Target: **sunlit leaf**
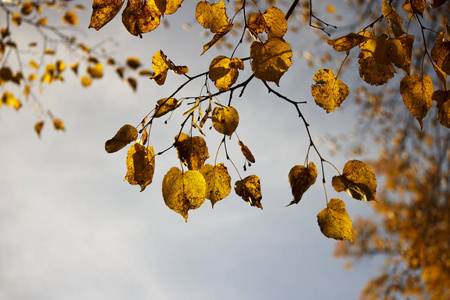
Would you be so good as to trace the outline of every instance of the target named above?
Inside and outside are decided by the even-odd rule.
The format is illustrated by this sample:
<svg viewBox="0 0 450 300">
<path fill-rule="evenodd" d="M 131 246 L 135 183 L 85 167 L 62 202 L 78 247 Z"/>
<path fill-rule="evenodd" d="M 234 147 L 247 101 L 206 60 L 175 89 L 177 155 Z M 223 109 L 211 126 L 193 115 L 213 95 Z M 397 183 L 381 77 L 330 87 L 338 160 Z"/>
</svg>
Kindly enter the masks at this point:
<svg viewBox="0 0 450 300">
<path fill-rule="evenodd" d="M 15 97 L 13 93 L 6 91 L 4 91 L 2 97 L 2 103 L 8 106 L 12 107 L 16 110 L 18 110 L 20 109 L 22 105 L 20 101 Z"/>
<path fill-rule="evenodd" d="M 128 144 L 136 140 L 138 136 L 138 132 L 136 128 L 134 126 L 126 124 L 119 129 L 112 139 L 108 140 L 105 144 L 105 148 L 106 152 L 111 153 L 118 151 L 124 147 Z"/>
<path fill-rule="evenodd" d="M 17 25 L 15 26 L 20 26 L 22 21 L 21 16 L 19 13 L 13 13 L 11 17 L 12 24 Z"/>
<path fill-rule="evenodd" d="M 430 75 L 425 75 L 422 77 L 414 75 L 407 75 L 401 80 L 400 85 L 400 91 L 403 100 L 405 104 L 408 108 L 411 114 L 419 121 L 421 128 L 424 126 L 422 120 L 427 114 L 432 105 L 432 95 L 434 90 L 432 81 Z"/>
<path fill-rule="evenodd" d="M 230 194 L 231 190 L 231 178 L 228 173 L 227 169 L 222 162 L 220 164 L 213 166 L 209 164 L 203 165 L 199 171 L 204 176 L 206 183 L 206 190 L 205 197 L 211 201 L 212 207 L 219 201 L 225 198 Z"/>
<path fill-rule="evenodd" d="M 90 77 L 84 76 L 80 78 L 81 82 L 81 83 L 83 87 L 87 87 L 91 85 L 92 83 L 92 79 Z"/>
<path fill-rule="evenodd" d="M 290 203 L 288 206 L 299 203 L 303 195 L 309 188 L 311 186 L 315 183 L 317 176 L 317 170 L 315 164 L 311 161 L 307 167 L 301 165 L 297 165 L 292 168 L 289 173 L 288 177 L 294 199 Z"/>
<path fill-rule="evenodd" d="M 137 80 L 133 77 L 128 77 L 127 79 L 127 83 L 129 84 L 133 91 L 134 92 L 136 92 L 137 88 Z"/>
<path fill-rule="evenodd" d="M 321 231 L 326 237 L 331 238 L 338 240 L 348 240 L 353 243 L 353 231 L 352 222 L 346 211 L 345 207 L 345 203 L 341 200 L 336 198 L 332 198 L 329 202 L 326 208 L 319 212 L 317 216 L 318 223 Z"/>
<path fill-rule="evenodd" d="M 47 17 L 44 17 L 40 19 L 37 21 L 37 24 L 43 26 L 47 25 L 48 19 Z"/>
<path fill-rule="evenodd" d="M 215 129 L 220 133 L 230 136 L 234 133 L 239 123 L 239 115 L 237 111 L 234 107 L 229 106 L 227 107 L 215 107 L 212 114 L 212 123 Z"/>
<path fill-rule="evenodd" d="M 442 31 L 438 36 L 436 40 L 432 50 L 431 53 L 432 58 L 435 63 L 442 71 L 448 75 L 450 74 L 450 41 L 445 41 L 444 38 L 444 34 Z"/>
<path fill-rule="evenodd" d="M 44 124 L 44 121 L 40 121 L 36 123 L 35 124 L 34 129 L 36 133 L 38 136 L 39 137 L 41 136 L 41 132 L 43 128 Z"/>
<path fill-rule="evenodd" d="M 248 202 L 252 206 L 254 206 L 263 209 L 261 202 L 262 197 L 261 190 L 260 179 L 255 175 L 250 175 L 242 180 L 236 181 L 235 186 L 235 191 L 237 195 L 241 197 L 244 201 Z"/>
<path fill-rule="evenodd" d="M 265 29 L 269 36 L 269 38 L 272 37 L 277 37 L 282 38 L 286 32 L 288 27 L 287 25 L 287 21 L 285 18 L 285 14 L 278 8 L 273 6 L 269 8 L 268 8 L 263 15 L 264 20 L 266 25 Z"/>
<path fill-rule="evenodd" d="M 178 103 L 178 100 L 174 98 L 163 98 L 159 100 L 158 100 L 154 111 L 155 111 L 154 115 L 151 117 L 158 118 L 162 116 L 163 116 L 169 112 L 174 110 L 179 107 L 182 103 Z"/>
<path fill-rule="evenodd" d="M 342 103 L 347 97 L 350 91 L 347 85 L 340 80 L 334 76 L 333 72 L 329 69 L 321 69 L 316 72 L 313 79 L 317 83 L 312 85 L 311 84 L 311 89 L 312 95 L 317 105 L 325 109 L 327 113 L 335 110 L 335 108 L 339 107 Z"/>
<path fill-rule="evenodd" d="M 120 10 L 124 2 L 123 0 L 94 0 L 92 6 L 93 11 L 91 16 L 91 20 L 88 28 L 94 28 L 98 30 L 108 23 L 111 20 L 115 17 Z"/>
<path fill-rule="evenodd" d="M 383 16 L 387 19 L 390 27 L 395 36 L 396 37 L 398 37 L 405 33 L 404 32 L 402 28 L 402 21 L 400 17 L 398 15 L 395 9 L 391 6 L 387 0 L 383 0 L 382 9 Z"/>
<path fill-rule="evenodd" d="M 138 69 L 141 65 L 139 58 L 135 57 L 128 57 L 126 61 L 127 66 L 134 70 Z"/>
<path fill-rule="evenodd" d="M 351 49 L 368 40 L 368 37 L 366 37 L 360 34 L 352 33 L 350 33 L 345 36 L 336 39 L 330 40 L 327 41 L 328 44 L 332 46 L 334 50 L 340 52 L 340 51 L 344 51 L 349 52 Z"/>
<path fill-rule="evenodd" d="M 33 10 L 33 3 L 32 5 L 31 1 L 25 1 L 22 5 L 21 10 L 21 14 L 27 16 L 25 15 L 29 15 Z"/>
<path fill-rule="evenodd" d="M 102 78 L 103 76 L 103 72 L 104 68 L 102 64 L 101 63 L 97 63 L 93 66 L 89 66 L 87 69 L 88 74 L 93 78 L 96 79 Z"/>
<path fill-rule="evenodd" d="M 403 47 L 405 52 L 404 58 L 404 62 L 401 67 L 409 76 L 411 67 L 412 47 L 414 42 L 415 37 L 412 35 L 407 34 L 397 38 L 402 44 Z"/>
<path fill-rule="evenodd" d="M 184 66 L 178 66 L 174 64 L 171 60 L 167 59 L 167 57 L 161 49 L 153 55 L 152 60 L 153 74 L 151 78 L 159 85 L 163 85 L 166 79 L 168 70 L 170 69 L 175 73 L 179 75 L 185 74 L 189 71 L 188 67 Z"/>
<path fill-rule="evenodd" d="M 160 23 L 160 18 L 161 14 L 158 8 L 155 3 L 155 0 L 150 0 L 143 2 L 140 0 L 129 0 L 126 7 L 122 14 L 122 22 L 126 29 L 133 35 L 137 36 L 141 36 L 142 33 L 146 33 L 153 30 L 157 28 Z"/>
<path fill-rule="evenodd" d="M 255 159 L 249 148 L 241 141 L 239 139 L 239 142 L 238 142 L 241 147 L 241 151 L 246 159 L 251 163 L 255 163 L 256 160 Z"/>
<path fill-rule="evenodd" d="M 64 23 L 68 24 L 72 26 L 74 26 L 78 25 L 78 18 L 76 14 L 74 12 L 70 11 L 66 11 L 66 12 L 62 18 L 61 21 Z"/>
<path fill-rule="evenodd" d="M 190 210 L 199 208 L 205 202 L 206 182 L 203 176 L 200 172 L 191 170 L 182 173 L 180 169 L 172 167 L 168 173 L 164 176 L 162 184 L 162 192 L 165 203 L 168 207 L 183 216 L 186 222 L 188 218 L 188 211 Z"/>
<path fill-rule="evenodd" d="M 130 148 L 127 153 L 126 166 L 127 164 L 127 172 L 124 180 L 126 180 L 132 185 L 139 185 L 142 192 L 152 181 L 155 168 L 155 160 L 153 147 L 146 147 L 139 143 L 134 143 Z"/>
<path fill-rule="evenodd" d="M 218 32 L 214 35 L 210 42 L 209 42 L 203 46 L 203 50 L 202 55 L 209 49 L 224 36 L 233 28 L 233 24 L 230 23 L 220 28 Z"/>
<path fill-rule="evenodd" d="M 175 136 L 175 143 L 174 145 L 177 150 L 178 156 L 181 162 L 188 167 L 189 170 L 199 170 L 209 156 L 208 149 L 205 140 L 200 136 L 195 136 L 191 137 L 184 133 Z"/>
<path fill-rule="evenodd" d="M 219 32 L 222 27 L 228 25 L 228 19 L 226 13 L 226 7 L 224 2 L 221 0 L 215 4 L 210 4 L 209 2 L 203 1 L 198 2 L 196 9 L 195 15 L 197 22 L 205 28 L 210 30 L 213 34 Z"/>
<path fill-rule="evenodd" d="M 432 98 L 433 100 L 437 101 L 437 109 L 438 107 L 437 118 L 438 120 L 441 125 L 447 128 L 450 128 L 450 91 L 449 91 L 438 90 L 433 93 Z"/>
<path fill-rule="evenodd" d="M 56 117 L 53 121 L 53 125 L 56 130 L 65 131 L 65 126 L 62 120 L 61 120 L 57 118 Z"/>
<path fill-rule="evenodd" d="M 377 183 L 376 178 L 374 173 L 368 165 L 361 161 L 357 160 L 349 160 L 345 165 L 343 170 L 343 174 L 339 176 L 334 176 L 332 180 L 332 185 L 334 189 L 338 192 L 345 191 L 352 197 L 358 200 L 368 201 L 372 201 L 376 200 L 376 193 Z"/>
<path fill-rule="evenodd" d="M 247 22 L 247 25 L 249 29 L 250 30 L 255 34 L 259 34 L 264 32 L 264 30 L 266 27 L 266 23 L 262 13 L 256 12 L 255 12 L 249 15 Z"/>
<path fill-rule="evenodd" d="M 289 68 L 291 64 L 292 52 L 290 45 L 281 38 L 270 38 L 264 43 L 257 41 L 253 42 L 250 49 L 250 53 L 252 61 L 251 62 L 252 69 L 255 77 L 265 81 L 273 81 L 278 85 L 279 81 L 282 76 Z"/>
<path fill-rule="evenodd" d="M 159 10 L 162 15 L 169 15 L 175 13 L 181 5 L 181 2 L 182 4 L 183 0 L 155 0 L 155 3 Z"/>
<path fill-rule="evenodd" d="M 235 83 L 239 75 L 238 69 L 243 70 L 244 66 L 243 62 L 238 58 L 228 58 L 225 56 L 220 55 L 213 59 L 209 67 L 209 78 L 214 82 L 216 86 L 219 90 L 224 91 L 229 90 L 231 86 Z"/>
</svg>

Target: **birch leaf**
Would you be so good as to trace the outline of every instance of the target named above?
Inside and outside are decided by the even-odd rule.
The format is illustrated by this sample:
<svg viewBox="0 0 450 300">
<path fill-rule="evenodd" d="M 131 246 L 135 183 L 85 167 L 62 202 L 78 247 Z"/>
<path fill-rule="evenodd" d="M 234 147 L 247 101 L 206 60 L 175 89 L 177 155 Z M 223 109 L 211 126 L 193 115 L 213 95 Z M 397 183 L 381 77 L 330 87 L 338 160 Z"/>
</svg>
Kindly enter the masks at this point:
<svg viewBox="0 0 450 300">
<path fill-rule="evenodd" d="M 106 152 L 111 153 L 117 152 L 128 144 L 136 140 L 138 136 L 138 132 L 136 128 L 133 126 L 126 124 L 120 128 L 113 138 L 105 142 L 105 148 Z"/>
<path fill-rule="evenodd" d="M 188 167 L 189 170 L 199 170 L 203 165 L 205 161 L 209 156 L 208 149 L 205 141 L 202 136 L 197 136 L 191 137 L 184 133 L 180 133 L 182 134 L 175 136 L 175 147 L 177 150 L 178 156 L 181 162 Z"/>
<path fill-rule="evenodd" d="M 126 162 L 127 168 L 127 172 L 124 180 L 126 180 L 132 185 L 140 185 L 141 189 L 141 192 L 151 183 L 153 178 L 155 166 L 155 162 L 154 153 L 153 147 L 146 147 L 140 143 L 136 143 L 132 145 L 128 151 L 127 156 Z"/>
<path fill-rule="evenodd" d="M 238 196 L 242 197 L 243 200 L 247 202 L 252 206 L 258 207 L 263 209 L 261 202 L 260 202 L 262 198 L 260 180 L 256 175 L 250 175 L 242 180 L 236 181 L 235 186 L 235 191 Z"/>
<path fill-rule="evenodd" d="M 92 6 L 93 11 L 91 16 L 91 20 L 88 28 L 93 28 L 98 31 L 100 29 L 115 17 L 120 10 L 124 2 L 125 1 L 119 0 L 94 0 Z"/>
<path fill-rule="evenodd" d="M 212 207 L 219 201 L 225 198 L 230 194 L 231 190 L 231 178 L 228 173 L 227 169 L 222 162 L 219 165 L 213 166 L 209 164 L 203 165 L 200 170 L 200 174 L 201 173 L 205 179 L 206 183 L 206 190 L 205 197 L 211 201 Z"/>
<path fill-rule="evenodd" d="M 318 223 L 321 231 L 326 237 L 331 238 L 338 240 L 348 240 L 353 243 L 353 231 L 352 222 L 346 211 L 345 207 L 345 203 L 341 200 L 336 198 L 332 198 L 329 202 L 326 208 L 319 212 L 317 216 Z"/>
<path fill-rule="evenodd" d="M 307 167 L 301 165 L 297 165 L 292 168 L 289 173 L 288 177 L 294 199 L 288 206 L 299 203 L 303 195 L 309 188 L 311 186 L 315 183 L 317 176 L 317 170 L 315 164 L 311 161 Z"/>
<path fill-rule="evenodd" d="M 419 121 L 421 128 L 423 128 L 423 124 L 422 120 L 427 114 L 432 105 L 433 84 L 430 76 L 426 75 L 422 77 L 414 75 L 407 75 L 401 80 L 400 85 L 400 92 L 403 100 L 405 104 L 408 108 L 411 114 Z"/>
</svg>

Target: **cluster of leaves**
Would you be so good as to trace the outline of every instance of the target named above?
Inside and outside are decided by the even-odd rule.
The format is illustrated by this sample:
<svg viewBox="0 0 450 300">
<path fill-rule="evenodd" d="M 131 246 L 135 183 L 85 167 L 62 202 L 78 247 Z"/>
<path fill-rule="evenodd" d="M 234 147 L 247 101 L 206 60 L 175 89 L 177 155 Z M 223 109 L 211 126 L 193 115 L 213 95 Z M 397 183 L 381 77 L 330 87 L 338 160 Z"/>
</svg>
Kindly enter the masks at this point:
<svg viewBox="0 0 450 300">
<path fill-rule="evenodd" d="M 43 91 L 56 82 L 65 83 L 68 69 L 72 71 L 73 75 L 78 76 L 82 87 L 88 87 L 96 80 L 103 78 L 106 66 L 113 68 L 120 79 L 128 83 L 134 91 L 137 87 L 137 80 L 133 73 L 144 76 L 150 76 L 150 71 L 144 68 L 137 57 L 129 57 L 122 63 L 117 63 L 115 59 L 107 54 L 101 43 L 91 47 L 77 38 L 73 33 L 73 28 L 78 26 L 78 14 L 87 10 L 83 5 L 77 4 L 70 6 L 69 1 L 60 0 L 58 1 L 25 1 L 17 3 L 0 2 L 0 13 L 5 24 L 2 24 L 0 40 L 0 86 L 2 97 L 0 108 L 3 104 L 18 110 L 22 107 L 24 103 L 29 104 L 37 113 L 38 120 L 35 124 L 34 130 L 40 137 L 46 118 L 50 120 L 56 130 L 65 130 L 64 122 L 54 116 L 50 109 L 46 109 L 39 98 Z M 24 44 L 22 40 L 18 39 L 22 30 L 34 31 L 33 39 Z M 71 62 L 67 61 L 63 55 L 67 52 L 71 53 Z M 16 61 L 12 60 L 15 55 Z"/>
</svg>

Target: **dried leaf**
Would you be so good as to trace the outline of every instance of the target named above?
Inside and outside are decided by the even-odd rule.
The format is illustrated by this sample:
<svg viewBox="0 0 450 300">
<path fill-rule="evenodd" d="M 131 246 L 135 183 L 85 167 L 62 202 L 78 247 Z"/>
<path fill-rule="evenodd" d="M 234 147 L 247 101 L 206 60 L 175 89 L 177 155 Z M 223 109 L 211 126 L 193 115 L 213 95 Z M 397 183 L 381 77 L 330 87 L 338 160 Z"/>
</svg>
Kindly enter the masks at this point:
<svg viewBox="0 0 450 300">
<path fill-rule="evenodd" d="M 153 118 L 157 118 L 163 116 L 169 112 L 174 110 L 179 107 L 181 103 L 179 105 L 177 99 L 173 98 L 163 98 L 159 100 L 158 100 L 154 112 Z"/>
<path fill-rule="evenodd" d="M 398 37 L 397 39 L 401 42 L 404 49 L 405 49 L 405 53 L 404 57 L 405 57 L 403 65 L 400 67 L 409 75 L 410 75 L 411 63 L 412 52 L 412 48 L 414 41 L 415 37 L 412 35 L 406 34 L 406 35 Z"/>
<path fill-rule="evenodd" d="M 252 206 L 254 206 L 263 209 L 263 208 L 260 202 L 262 198 L 260 180 L 256 175 L 250 175 L 242 180 L 236 181 L 235 186 L 235 191 L 238 196 L 242 197 L 244 201 L 248 202 Z"/>
<path fill-rule="evenodd" d="M 228 19 L 226 13 L 226 7 L 224 2 L 221 0 L 215 4 L 210 4 L 209 2 L 203 1 L 198 2 L 196 9 L 195 15 L 197 22 L 205 28 L 210 30 L 213 33 L 218 33 L 222 27 L 229 25 Z"/>
<path fill-rule="evenodd" d="M 249 29 L 250 30 L 255 34 L 259 34 L 263 32 L 266 27 L 266 23 L 264 18 L 262 14 L 258 12 L 253 12 L 255 13 L 250 14 L 249 19 L 248 17 L 247 25 Z"/>
<path fill-rule="evenodd" d="M 89 28 L 94 28 L 98 31 L 100 29 L 115 17 L 120 10 L 124 2 L 123 0 L 94 0 L 92 6 L 93 11 L 91 17 Z"/>
<path fill-rule="evenodd" d="M 209 156 L 208 149 L 205 141 L 202 136 L 197 136 L 191 137 L 184 133 L 180 133 L 182 134 L 175 136 L 175 143 L 174 145 L 177 150 L 178 156 L 181 162 L 188 167 L 189 170 L 199 170 L 203 165 L 206 160 Z"/>
<path fill-rule="evenodd" d="M 450 128 L 450 91 L 449 91 L 438 90 L 433 93 L 432 98 L 433 100 L 437 101 L 437 109 L 438 107 L 437 118 L 438 120 L 441 125 L 447 128 Z"/>
<path fill-rule="evenodd" d="M 401 80 L 400 85 L 400 91 L 403 100 L 405 104 L 408 108 L 411 114 L 419 121 L 421 128 L 424 126 L 422 120 L 427 114 L 432 105 L 433 84 L 430 76 L 426 75 L 422 77 L 414 75 L 407 75 Z"/>
<path fill-rule="evenodd" d="M 405 33 L 402 28 L 402 21 L 401 19 L 398 15 L 395 9 L 389 4 L 387 0 L 383 0 L 382 9 L 383 16 L 388 20 L 389 26 L 396 37 L 398 37 L 404 34 Z"/>
<path fill-rule="evenodd" d="M 43 128 L 44 124 L 44 121 L 40 121 L 36 123 L 34 127 L 34 129 L 39 138 L 41 137 L 41 132 Z"/>
<path fill-rule="evenodd" d="M 246 159 L 251 163 L 255 163 L 255 159 L 249 148 L 241 141 L 239 141 L 239 145 L 241 146 L 241 150 Z"/>
<path fill-rule="evenodd" d="M 220 55 L 213 59 L 210 65 L 209 70 L 209 78 L 214 82 L 216 86 L 220 91 L 224 91 L 229 90 L 236 81 L 239 75 L 238 69 L 242 70 L 244 69 L 244 65 L 243 61 L 238 58 L 228 58 L 224 56 Z"/>
<path fill-rule="evenodd" d="M 20 109 L 22 105 L 20 101 L 15 97 L 13 93 L 6 91 L 4 91 L 2 97 L 2 103 L 8 106 L 12 107 L 16 110 L 18 110 Z"/>
<path fill-rule="evenodd" d="M 328 44 L 332 46 L 334 50 L 339 52 L 342 51 L 346 51 L 347 53 L 353 48 L 368 40 L 368 37 L 366 37 L 360 34 L 352 33 L 350 33 L 345 36 L 336 39 L 330 40 L 327 41 Z"/>
<path fill-rule="evenodd" d="M 432 58 L 435 63 L 442 71 L 448 75 L 450 74 L 450 41 L 444 41 L 444 34 L 442 31 L 438 36 L 436 40 L 432 50 L 431 53 Z"/>
<path fill-rule="evenodd" d="M 209 49 L 224 36 L 233 28 L 233 24 L 230 23 L 220 28 L 218 32 L 214 35 L 210 42 L 209 42 L 203 46 L 203 50 L 202 55 Z"/>
<path fill-rule="evenodd" d="M 231 190 L 231 178 L 228 173 L 227 169 L 222 162 L 220 164 L 213 166 L 209 164 L 203 165 L 199 171 L 205 179 L 206 183 L 206 190 L 205 197 L 211 201 L 212 207 L 219 201 L 225 198 L 230 194 Z"/>
<path fill-rule="evenodd" d="M 163 85 L 166 79 L 168 70 L 170 69 L 175 73 L 179 75 L 185 74 L 189 71 L 188 67 L 184 66 L 178 66 L 174 64 L 171 60 L 167 59 L 167 57 L 161 49 L 153 55 L 152 60 L 153 74 L 151 78 L 159 85 Z"/>
<path fill-rule="evenodd" d="M 126 61 L 127 66 L 134 70 L 138 69 L 141 65 L 139 58 L 135 57 L 128 57 Z"/>
<path fill-rule="evenodd" d="M 100 63 L 95 63 L 95 65 L 94 66 L 90 66 L 87 68 L 87 72 L 91 77 L 95 79 L 99 79 L 103 77 L 103 72 L 104 68 L 102 64 Z"/>
<path fill-rule="evenodd" d="M 175 13 L 181 5 L 181 2 L 182 4 L 183 0 L 155 0 L 155 3 L 159 10 L 162 15 L 169 15 Z"/>
<path fill-rule="evenodd" d="M 292 168 L 289 173 L 288 177 L 292 192 L 294 198 L 288 206 L 299 203 L 303 195 L 309 188 L 311 186 L 315 183 L 317 176 L 317 169 L 314 163 L 310 161 L 308 167 L 301 165 L 297 165 Z"/>
<path fill-rule="evenodd" d="M 333 72 L 329 69 L 321 69 L 316 72 L 313 79 L 317 83 L 312 85 L 311 84 L 311 89 L 312 95 L 317 105 L 325 109 L 327 113 L 335 110 L 335 108 L 340 107 L 341 104 L 346 98 L 350 92 L 348 86 L 340 80 L 334 76 Z"/>
<path fill-rule="evenodd" d="M 346 211 L 345 207 L 345 203 L 341 200 L 336 198 L 331 199 L 326 208 L 319 212 L 317 216 L 318 223 L 321 231 L 326 237 L 331 238 L 338 240 L 344 240 L 346 239 L 353 243 L 353 231 L 352 222 Z"/>
<path fill-rule="evenodd" d="M 182 173 L 180 169 L 172 167 L 168 173 L 164 176 L 162 184 L 162 192 L 165 203 L 169 208 L 182 215 L 187 223 L 189 210 L 198 208 L 205 202 L 206 182 L 203 176 L 200 172 L 191 170 Z"/>
<path fill-rule="evenodd" d="M 21 14 L 27 16 L 25 15 L 29 15 L 33 10 L 33 3 L 32 5 L 31 1 L 25 1 L 22 6 L 21 9 Z"/>
<path fill-rule="evenodd" d="M 106 152 L 111 153 L 117 152 L 128 144 L 136 140 L 138 136 L 138 132 L 136 128 L 133 126 L 126 124 L 120 128 L 113 138 L 105 142 L 105 148 Z"/>
<path fill-rule="evenodd" d="M 57 118 L 53 120 L 53 124 L 55 129 L 58 130 L 65 131 L 65 126 L 62 120 L 61 120 Z"/>
<path fill-rule="evenodd" d="M 255 77 L 265 81 L 270 81 L 274 82 L 278 85 L 281 77 L 289 68 L 291 64 L 292 52 L 290 45 L 281 38 L 270 38 L 264 43 L 257 41 L 253 42 L 250 49 L 251 65 Z"/>
<path fill-rule="evenodd" d="M 426 1 L 424 0 L 405 0 L 404 5 L 403 3 L 403 8 L 406 12 L 411 13 L 416 13 L 423 17 L 423 12 L 426 6 Z"/>
<path fill-rule="evenodd" d="M 288 27 L 287 25 L 287 21 L 285 18 L 285 14 L 278 8 L 273 6 L 269 8 L 268 8 L 263 15 L 264 20 L 266 25 L 265 29 L 269 36 L 269 38 L 272 37 L 277 37 L 282 38 L 286 32 Z"/>
<path fill-rule="evenodd" d="M 127 164 L 127 172 L 124 180 L 126 180 L 132 185 L 139 185 L 141 188 L 141 192 L 151 183 L 153 178 L 155 167 L 155 163 L 154 152 L 153 147 L 146 147 L 139 143 L 134 143 L 130 148 L 127 153 L 126 166 Z"/>
<path fill-rule="evenodd" d="M 343 174 L 339 176 L 334 176 L 332 180 L 332 185 L 334 189 L 338 192 L 345 191 L 352 197 L 358 200 L 369 201 L 376 201 L 376 193 L 377 183 L 375 175 L 368 165 L 361 161 L 357 160 L 349 160 L 345 165 L 343 170 Z"/>
<path fill-rule="evenodd" d="M 137 36 L 141 36 L 142 33 L 146 33 L 155 29 L 159 26 L 161 13 L 155 3 L 155 0 L 150 0 L 143 2 L 140 0 L 129 0 L 126 7 L 122 14 L 122 22 L 126 29 L 133 35 Z"/>
<path fill-rule="evenodd" d="M 212 114 L 212 123 L 216 131 L 220 133 L 225 134 L 231 137 L 234 132 L 238 126 L 239 122 L 239 115 L 237 111 L 234 107 L 229 106 L 227 107 L 215 107 Z"/>
<path fill-rule="evenodd" d="M 61 20 L 64 23 L 68 24 L 72 26 L 74 26 L 78 25 L 78 18 L 76 14 L 74 12 L 70 11 L 66 11 L 64 15 Z"/>
</svg>

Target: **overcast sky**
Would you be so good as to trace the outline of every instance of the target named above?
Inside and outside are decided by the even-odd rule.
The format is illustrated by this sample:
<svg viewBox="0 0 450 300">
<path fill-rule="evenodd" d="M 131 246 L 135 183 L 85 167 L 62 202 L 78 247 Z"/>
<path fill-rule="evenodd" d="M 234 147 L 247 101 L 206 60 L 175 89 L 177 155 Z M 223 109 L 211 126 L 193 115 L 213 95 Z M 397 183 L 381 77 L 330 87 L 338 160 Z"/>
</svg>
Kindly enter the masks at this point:
<svg viewBox="0 0 450 300">
<path fill-rule="evenodd" d="M 32 128 L 39 119 L 27 103 L 18 113 L 6 105 L 0 108 L 0 192 L 0 299 L 10 300 L 123 299 L 356 299 L 368 278 L 376 274 L 375 261 L 366 261 L 349 270 L 342 269 L 345 261 L 333 259 L 332 255 L 336 242 L 323 236 L 317 224 L 316 214 L 326 206 L 320 174 L 316 184 L 304 195 L 300 204 L 285 208 L 292 198 L 287 175 L 292 166 L 304 163 L 308 142 L 304 127 L 293 106 L 270 94 L 261 83 L 255 81 L 247 89 L 243 97 L 234 99 L 233 104 L 240 113 L 239 137 L 249 146 L 256 158 L 256 163 L 246 172 L 242 171 L 243 159 L 235 137 L 228 143 L 231 156 L 242 176 L 255 174 L 261 178 L 264 210 L 251 207 L 233 192 L 212 209 L 208 200 L 201 208 L 190 212 L 188 222 L 164 204 L 161 191 L 162 178 L 172 166 L 180 166 L 174 149 L 157 158 L 154 182 L 143 192 L 123 181 L 126 171 L 126 148 L 114 154 L 106 154 L 103 144 L 124 124 L 136 125 L 154 106 L 157 100 L 169 95 L 182 81 L 173 73 L 169 73 L 166 86 L 160 87 L 145 78 L 139 81 L 138 92 L 133 94 L 126 83 L 122 83 L 111 70 L 101 79 L 85 90 L 69 72 L 65 84 L 56 82 L 40 96 L 42 103 L 66 123 L 66 132 L 56 132 L 47 122 L 39 140 Z M 199 25 L 194 22 L 192 7 L 182 7 L 193 27 L 189 32 L 180 30 L 182 21 L 169 16 L 170 29 L 146 34 L 142 40 L 127 34 L 120 23 L 120 16 L 100 31 L 89 30 L 87 38 L 94 40 L 114 36 L 117 47 L 113 49 L 118 57 L 138 56 L 149 65 L 152 55 L 161 48 L 175 64 L 187 64 L 193 74 L 206 71 L 209 63 L 218 53 L 215 49 L 200 57 L 202 46 L 209 39 L 198 36 Z M 307 69 L 302 58 L 296 58 L 290 70 L 280 81 L 283 93 L 295 100 L 309 100 L 302 107 L 314 136 L 346 134 L 352 130 L 351 103 L 347 103 L 347 111 L 328 115 L 313 103 L 310 87 L 315 69 Z M 150 142 L 157 153 L 170 145 L 178 131 L 183 111 L 177 111 L 166 126 L 161 119 L 153 128 Z M 329 184 L 334 173 L 332 167 L 326 166 L 328 198 L 339 197 L 345 201 L 350 217 L 372 214 L 370 205 L 350 199 L 347 195 L 334 192 Z M 211 157 L 207 162 L 212 164 L 221 136 L 213 130 L 205 129 L 206 139 Z M 330 158 L 326 144 L 321 144 L 318 149 L 341 170 L 347 158 L 343 153 Z M 239 177 L 221 150 L 218 161 L 224 161 L 234 182 Z M 186 87 L 186 95 L 198 95 L 201 83 Z M 287 41 L 296 46 L 304 44 L 304 37 L 297 37 Z M 80 21 L 80 28 L 87 28 L 89 11 Z M 319 167 L 319 161 L 314 152 L 309 158 Z M 226 95 L 218 100 L 227 103 Z M 310 39 L 316 37 L 307 30 Z"/>
</svg>

